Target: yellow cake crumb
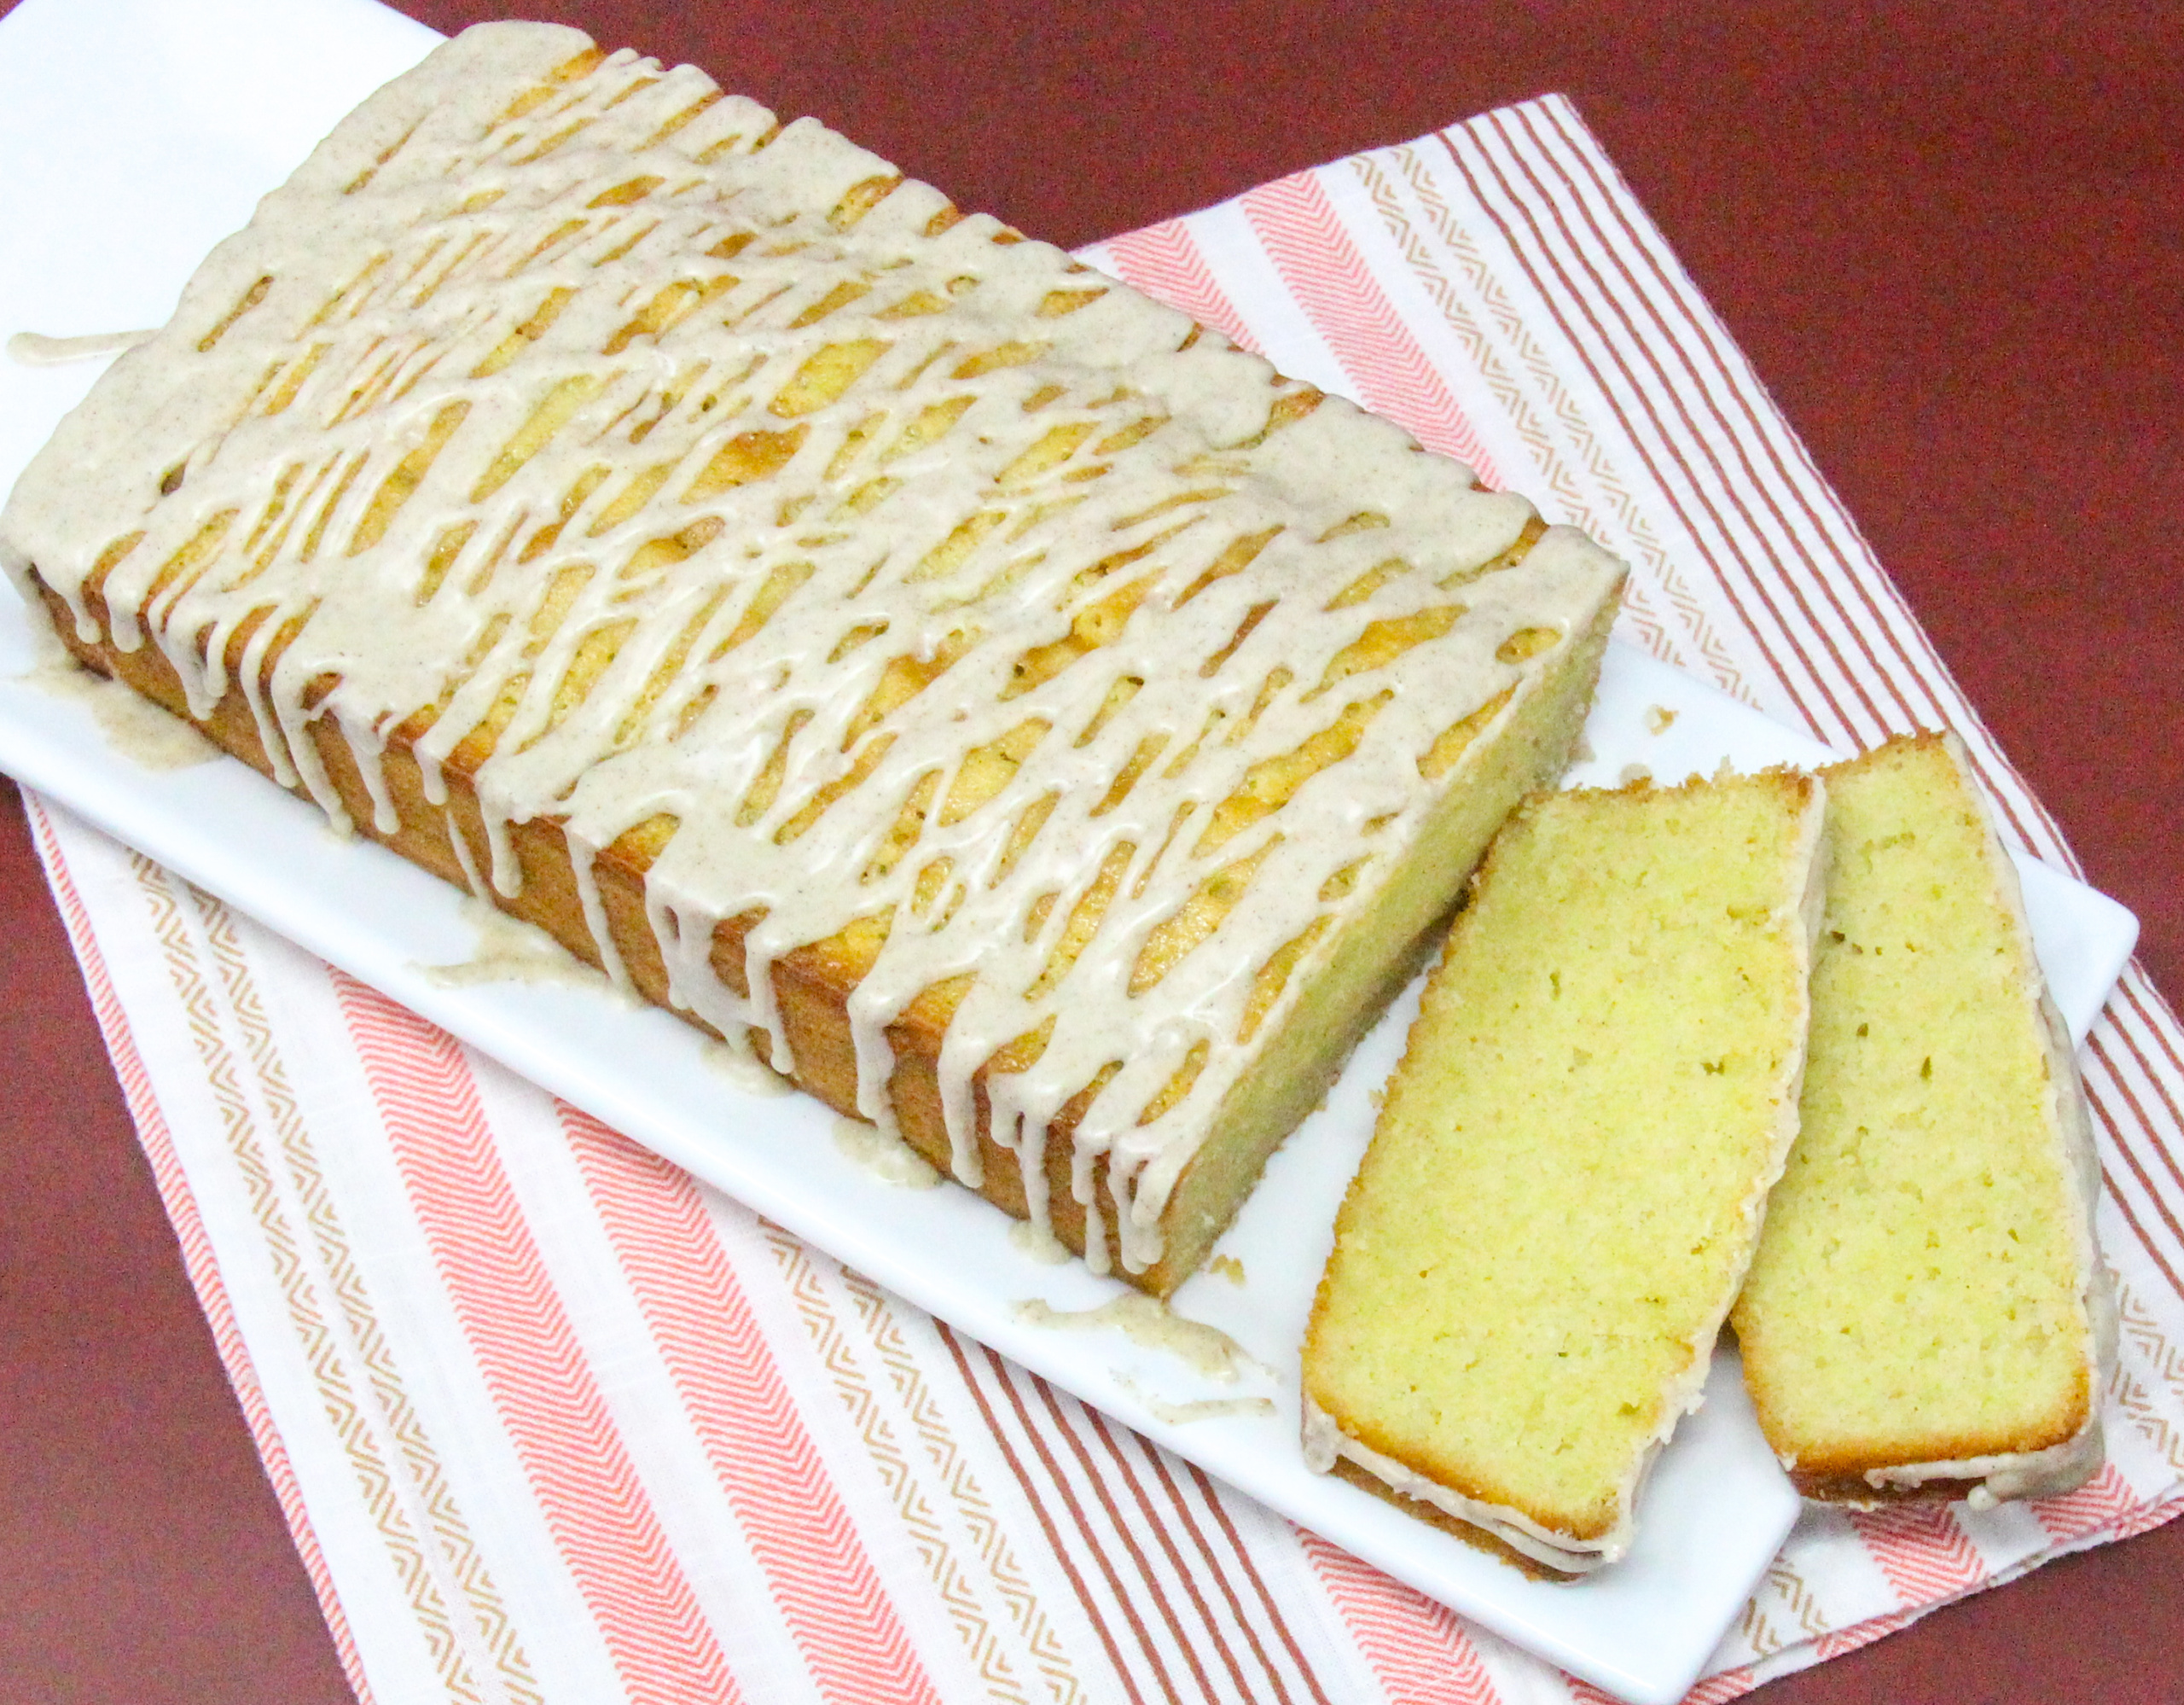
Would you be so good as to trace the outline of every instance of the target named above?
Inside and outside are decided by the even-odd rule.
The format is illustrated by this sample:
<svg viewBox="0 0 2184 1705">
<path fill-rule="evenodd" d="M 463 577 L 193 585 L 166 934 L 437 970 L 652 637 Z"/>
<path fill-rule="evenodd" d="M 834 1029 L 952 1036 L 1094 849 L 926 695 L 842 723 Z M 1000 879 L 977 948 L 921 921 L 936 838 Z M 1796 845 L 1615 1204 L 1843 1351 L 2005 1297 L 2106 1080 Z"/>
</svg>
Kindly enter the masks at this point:
<svg viewBox="0 0 2184 1705">
<path fill-rule="evenodd" d="M 1803 1047 L 1821 790 L 1812 778 L 1774 771 L 1757 777 L 1533 796 L 1497 839 L 1426 993 L 1364 1163 L 1345 1202 L 1304 1351 L 1309 1451 L 1326 1468 L 1337 1455 L 1556 1570 L 1583 1571 L 1622 1553 L 1643 1468 L 1703 1384 L 1709 1353 L 1757 1242 L 1760 1207 L 1792 1138 Z"/>
<path fill-rule="evenodd" d="M 1748 1382 L 1769 1439 L 1808 1494 L 1862 1501 L 1912 1491 L 1993 1498 L 2067 1489 L 2097 1467 L 2101 1295 L 2090 1230 L 2090 1155 L 2071 1052 L 2042 989 L 2011 871 L 1954 742 L 1931 736 L 1902 739 L 1827 772 L 1832 875 L 1814 973 L 1812 1033 L 1798 1143 L 1770 1203 L 1764 1241 L 1734 1316 Z"/>
</svg>

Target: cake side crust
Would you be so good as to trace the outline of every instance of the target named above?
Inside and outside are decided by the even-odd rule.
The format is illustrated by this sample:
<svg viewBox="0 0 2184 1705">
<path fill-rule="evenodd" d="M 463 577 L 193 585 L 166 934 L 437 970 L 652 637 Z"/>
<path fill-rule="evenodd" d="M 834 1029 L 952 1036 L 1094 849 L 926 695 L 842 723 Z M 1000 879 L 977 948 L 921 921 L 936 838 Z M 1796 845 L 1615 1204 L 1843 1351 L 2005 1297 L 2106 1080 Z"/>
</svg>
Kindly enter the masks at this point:
<svg viewBox="0 0 2184 1705">
<path fill-rule="evenodd" d="M 1198 1269 L 1248 1194 L 1268 1156 L 1332 1083 L 1356 1043 L 1428 948 L 1488 838 L 1518 797 L 1560 773 L 1581 730 L 1617 605 L 1604 596 L 1589 625 L 1483 735 L 1471 764 L 1493 771 L 1472 788 L 1454 790 L 1419 864 L 1385 884 L 1377 950 L 1319 966 L 1296 998 L 1302 1016 L 1284 1029 L 1292 1055 L 1265 1089 L 1225 1114 L 1169 1199 L 1171 1220 L 1157 1263 L 1118 1275 L 1148 1294 L 1165 1297 Z M 472 763 L 458 755 L 439 766 L 444 800 L 429 800 L 410 730 L 394 730 L 381 753 L 385 781 L 397 818 L 391 829 L 376 822 L 371 789 L 348 742 L 328 718 L 309 724 L 319 758 L 358 832 L 512 917 L 542 928 L 582 963 L 603 969 L 595 930 L 584 912 L 564 825 L 548 817 L 513 826 L 513 850 L 522 878 L 513 895 L 476 880 L 491 855 Z M 848 1000 L 869 959 L 849 943 L 817 943 L 775 962 L 781 1019 L 798 1085 L 847 1117 L 860 1117 Z M 95 590 L 87 602 L 96 638 L 86 640 L 71 610 L 32 572 L 41 604 L 62 645 L 84 666 L 125 684 L 276 783 L 279 780 L 239 678 L 205 716 L 191 712 L 183 684 L 156 646 L 123 650 L 107 636 L 107 615 Z M 598 901 L 616 951 L 636 992 L 712 1036 L 720 1033 L 700 1015 L 674 1004 L 645 902 L 646 860 L 633 847 L 610 845 L 592 863 Z M 888 1033 L 897 1056 L 888 1087 L 903 1138 L 929 1163 L 946 1171 L 952 1155 L 937 1080 L 947 1015 L 944 1004 L 915 1005 Z M 1066 1107 L 1043 1155 L 1050 1231 L 1072 1253 L 1084 1254 L 1089 1219 L 1072 1178 Z M 1016 1155 L 994 1141 L 983 1077 L 976 1088 L 980 1194 L 1014 1218 L 1034 1218 Z M 743 975 L 743 918 L 720 924 L 712 955 L 724 980 Z M 1102 1156 L 1089 1171 L 1094 1210 L 1110 1224 L 1119 1211 Z"/>
</svg>

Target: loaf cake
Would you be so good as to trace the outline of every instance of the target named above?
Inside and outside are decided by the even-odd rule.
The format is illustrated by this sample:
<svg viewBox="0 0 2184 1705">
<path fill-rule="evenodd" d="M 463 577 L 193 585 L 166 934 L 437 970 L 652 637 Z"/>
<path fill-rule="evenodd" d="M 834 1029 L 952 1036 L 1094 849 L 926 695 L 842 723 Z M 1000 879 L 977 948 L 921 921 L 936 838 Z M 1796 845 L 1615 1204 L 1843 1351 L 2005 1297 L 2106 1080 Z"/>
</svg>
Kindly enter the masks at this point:
<svg viewBox="0 0 2184 1705">
<path fill-rule="evenodd" d="M 1343 1204 L 1303 1353 L 1306 1457 L 1540 1573 L 1581 1574 L 1623 1555 L 1645 1469 L 1702 1389 L 1713 1345 L 1757 1241 L 1764 1199 L 1794 1136 L 1812 929 L 1817 920 L 1821 788 L 1811 778 L 1775 770 L 1758 776 L 1534 796 L 1495 841 L 1431 980 L 1362 1165 Z"/>
<path fill-rule="evenodd" d="M 1586 712 L 1623 570 L 1600 549 L 1353 407 L 1296 383 L 1180 316 L 945 198 L 809 119 L 787 125 L 708 80 L 544 25 L 472 29 L 365 103 L 200 267 L 160 335 L 118 360 L 25 474 L 0 521 L 0 557 L 83 661 L 136 686 L 330 815 L 548 931 L 622 984 L 759 1056 L 839 1110 L 893 1127 L 930 1160 L 1155 1294 L 1180 1282 L 1432 938 L 1488 839 L 1518 798 L 1560 773 Z"/>
<path fill-rule="evenodd" d="M 2071 1489 L 2098 1468 L 2102 1452 L 2098 1407 L 2116 1331 L 2091 1224 L 2099 1175 L 2068 1036 L 2043 990 L 2014 876 L 1953 736 L 1904 737 L 1826 772 L 1832 870 L 1813 982 L 1812 1031 L 1798 1142 L 1769 1208 L 1764 1240 L 1734 1316 L 1748 1385 L 1767 1437 L 1807 1496 L 1864 1502 L 1908 1496 L 1969 1498 L 1975 1504 Z"/>
</svg>

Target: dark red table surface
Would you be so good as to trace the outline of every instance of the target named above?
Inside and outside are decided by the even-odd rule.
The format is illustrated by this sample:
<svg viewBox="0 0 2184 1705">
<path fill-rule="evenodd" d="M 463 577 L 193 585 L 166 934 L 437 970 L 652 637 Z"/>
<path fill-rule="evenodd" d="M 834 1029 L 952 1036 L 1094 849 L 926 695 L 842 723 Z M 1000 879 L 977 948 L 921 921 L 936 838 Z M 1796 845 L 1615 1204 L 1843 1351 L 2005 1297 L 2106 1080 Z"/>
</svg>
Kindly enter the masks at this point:
<svg viewBox="0 0 2184 1705">
<path fill-rule="evenodd" d="M 2064 826 L 2094 882 L 2139 913 L 2141 960 L 2173 999 L 2184 985 L 2184 8 L 2152 0 L 2077 5 L 1561 3 L 1005 4 L 539 3 L 534 9 L 669 59 L 688 59 L 786 114 L 811 112 L 972 205 L 1072 246 L 1227 197 L 1259 181 L 1552 89 L 1570 93 L 1831 478 L 1983 716 Z M 189 1285 L 9 788 L 0 783 L 0 1701 L 308 1704 L 350 1693 Z M 1760 1693 L 1765 1702 L 2184 1701 L 2184 1522 L 2055 1565 Z M 445 31 L 490 14 L 468 0 L 410 0 L 404 9 Z"/>
</svg>

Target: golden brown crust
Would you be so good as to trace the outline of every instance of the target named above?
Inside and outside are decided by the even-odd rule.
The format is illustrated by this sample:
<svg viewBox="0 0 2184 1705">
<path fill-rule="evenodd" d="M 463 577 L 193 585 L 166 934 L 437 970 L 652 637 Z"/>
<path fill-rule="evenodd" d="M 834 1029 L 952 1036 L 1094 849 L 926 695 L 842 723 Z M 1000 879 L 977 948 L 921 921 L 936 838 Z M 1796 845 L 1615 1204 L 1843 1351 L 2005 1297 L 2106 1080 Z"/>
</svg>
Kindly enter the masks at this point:
<svg viewBox="0 0 2184 1705">
<path fill-rule="evenodd" d="M 1581 1572 L 1559 1570 L 1513 1547 L 1489 1531 L 1461 1519 L 1428 1502 L 1410 1497 L 1348 1458 L 1338 1458 L 1332 1470 L 1336 1476 L 1378 1497 L 1388 1504 L 1479 1551 L 1513 1566 L 1531 1579 L 1560 1583 L 1583 1579 Z"/>
<path fill-rule="evenodd" d="M 1868 1482 L 1858 1470 L 1846 1470 L 1838 1473 L 1809 1472 L 1801 1467 L 1789 1471 L 1792 1482 L 1802 1497 L 1815 1501 L 1862 1505 L 1963 1501 L 1983 1481 L 1978 1476 L 1968 1479 L 1935 1480 L 1912 1486 L 1889 1484 L 1877 1487 Z M 1876 1461 L 1875 1467 L 1888 1465 Z"/>
<path fill-rule="evenodd" d="M 1926 1480 L 1914 1484 L 1873 1483 L 1867 1475 L 1902 1469 L 1914 1459 L 1938 1464 L 1961 1464 L 1988 1458 L 2028 1456 L 2068 1445 L 2082 1433 L 2092 1414 L 2090 1382 L 2081 1381 L 2073 1404 L 2039 1425 L 1917 1439 L 1870 1440 L 1859 1446 L 1804 1451 L 1769 1406 L 1762 1385 L 1746 1381 L 1763 1433 L 1780 1452 L 1798 1452 L 1787 1472 L 1803 1496 L 1820 1501 L 1863 1503 L 1960 1500 L 1987 1479 L 1984 1474 Z"/>
</svg>

